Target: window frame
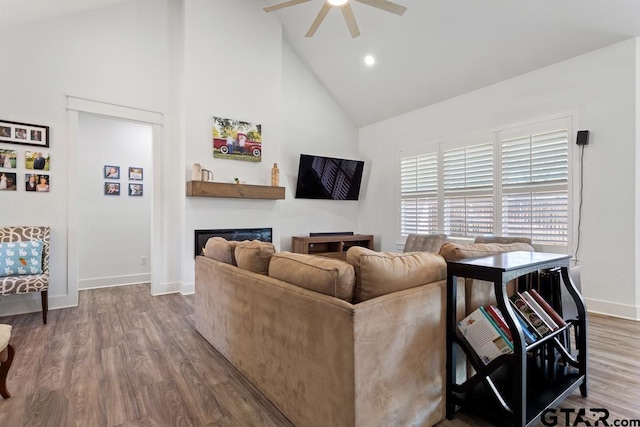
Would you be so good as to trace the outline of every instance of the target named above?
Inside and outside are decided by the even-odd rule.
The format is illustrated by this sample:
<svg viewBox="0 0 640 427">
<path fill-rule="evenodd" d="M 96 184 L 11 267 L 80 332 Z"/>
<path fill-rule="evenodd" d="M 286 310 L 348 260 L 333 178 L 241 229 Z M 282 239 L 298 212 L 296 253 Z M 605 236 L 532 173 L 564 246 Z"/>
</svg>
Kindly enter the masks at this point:
<svg viewBox="0 0 640 427">
<path fill-rule="evenodd" d="M 400 249 L 406 240 L 406 235 L 402 235 L 402 226 L 401 207 L 402 199 L 400 163 L 403 158 L 425 154 L 437 153 L 438 159 L 438 220 L 437 233 L 444 233 L 443 151 L 455 148 L 481 144 L 485 142 L 491 141 L 494 148 L 493 205 L 493 234 L 500 235 L 502 227 L 502 199 L 503 195 L 502 172 L 502 141 L 509 138 L 547 132 L 551 131 L 553 127 L 559 125 L 566 129 L 568 137 L 567 146 L 568 153 L 567 158 L 567 245 L 533 243 L 537 251 L 573 254 L 575 238 L 577 234 L 574 225 L 578 223 L 578 209 L 573 207 L 579 196 L 576 192 L 578 187 L 580 167 L 579 160 L 579 149 L 575 148 L 574 142 L 576 137 L 577 112 L 569 112 L 535 120 L 497 127 L 483 132 L 478 132 L 462 137 L 417 145 L 398 149 L 396 164 L 398 168 L 396 189 L 397 193 L 397 244 Z M 468 242 L 473 241 L 473 237 L 459 237 L 449 236 L 449 240 L 459 242 Z"/>
</svg>

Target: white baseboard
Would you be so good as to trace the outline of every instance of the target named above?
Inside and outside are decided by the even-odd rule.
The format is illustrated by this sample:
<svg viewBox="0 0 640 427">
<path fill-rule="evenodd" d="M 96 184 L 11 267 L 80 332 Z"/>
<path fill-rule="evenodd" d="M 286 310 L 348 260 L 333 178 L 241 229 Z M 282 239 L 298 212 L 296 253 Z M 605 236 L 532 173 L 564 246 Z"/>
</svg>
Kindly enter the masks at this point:
<svg viewBox="0 0 640 427">
<path fill-rule="evenodd" d="M 181 292 L 182 286 L 182 282 L 169 282 L 162 284 L 158 285 L 155 290 L 152 286 L 151 292 L 152 296 L 156 296 L 168 294 Z"/>
<path fill-rule="evenodd" d="M 144 274 L 140 274 L 117 276 L 106 277 L 86 279 L 78 280 L 78 290 L 101 288 L 116 286 L 144 283 L 149 283 L 151 280 L 151 273 L 145 273 Z"/>
<path fill-rule="evenodd" d="M 637 321 L 640 320 L 640 307 L 624 304 L 616 303 L 588 298 L 584 298 L 585 304 L 589 313 L 599 314 L 633 320 Z"/>
<path fill-rule="evenodd" d="M 182 286 L 182 290 L 180 291 L 182 295 L 190 295 L 195 294 L 195 283 L 186 283 L 188 284 L 183 283 Z"/>
<path fill-rule="evenodd" d="M 35 293 L 0 296 L 0 317 L 42 312 L 41 297 L 39 292 Z M 195 290 L 195 284 L 186 284 L 179 282 L 171 282 L 160 285 L 158 290 L 151 295 L 156 296 L 175 293 L 180 293 L 183 295 L 193 294 Z M 78 307 L 78 296 L 64 295 L 54 296 L 48 295 L 48 306 L 49 310 L 53 310 L 74 307 Z M 147 274 L 147 279 L 139 281 L 135 280 L 130 283 L 126 283 L 114 284 L 113 282 L 96 280 L 88 287 L 85 280 L 84 287 L 79 288 L 79 291 L 108 287 L 132 285 L 139 283 L 148 283 L 150 279 Z M 146 275 L 134 275 L 138 278 Z M 135 276 L 119 276 L 132 278 Z"/>
<path fill-rule="evenodd" d="M 43 311 L 42 310 L 40 291 L 35 293 L 0 296 L 0 317 L 18 315 Z M 48 306 L 49 310 L 53 310 L 74 307 L 78 305 L 77 297 L 73 297 L 66 295 L 54 296 L 48 295 Z"/>
</svg>

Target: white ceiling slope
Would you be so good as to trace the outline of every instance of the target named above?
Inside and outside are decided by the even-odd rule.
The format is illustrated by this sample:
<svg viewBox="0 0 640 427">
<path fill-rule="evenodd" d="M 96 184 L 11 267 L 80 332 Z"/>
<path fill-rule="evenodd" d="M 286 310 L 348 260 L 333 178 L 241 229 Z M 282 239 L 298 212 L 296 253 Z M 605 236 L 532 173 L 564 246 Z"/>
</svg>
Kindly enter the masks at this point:
<svg viewBox="0 0 640 427">
<path fill-rule="evenodd" d="M 274 12 L 282 21 L 286 39 L 359 127 L 389 118 L 636 36 L 640 36 L 640 0 L 392 0 L 408 8 L 404 16 L 400 17 L 357 2 L 351 2 L 362 35 L 352 40 L 342 15 L 337 9 L 330 12 L 312 39 L 304 36 L 325 0 L 313 0 Z M 0 0 L 0 27 L 101 7 L 127 0 Z M 255 2 L 257 8 L 279 3 L 285 0 L 241 0 Z M 363 56 L 372 53 L 378 62 L 370 69 L 364 65 Z"/>
<path fill-rule="evenodd" d="M 297 53 L 315 73 L 359 127 L 392 117 L 526 73 L 530 71 L 640 35 L 640 0 L 392 0 L 408 8 L 404 16 L 400 17 L 357 2 L 351 2 L 362 35 L 352 40 L 340 11 L 332 9 L 312 39 L 303 37 L 325 0 L 313 0 L 307 3 L 276 11 L 283 24 L 285 37 Z M 363 58 L 368 52 L 376 56 L 377 64 L 370 69 L 364 65 Z M 262 6 L 276 4 L 282 0 L 262 0 Z"/>
<path fill-rule="evenodd" d="M 0 0 L 0 27 L 4 27 L 23 23 L 27 22 L 31 22 L 77 12 L 94 9 L 112 4 L 121 2 L 127 0 Z"/>
</svg>

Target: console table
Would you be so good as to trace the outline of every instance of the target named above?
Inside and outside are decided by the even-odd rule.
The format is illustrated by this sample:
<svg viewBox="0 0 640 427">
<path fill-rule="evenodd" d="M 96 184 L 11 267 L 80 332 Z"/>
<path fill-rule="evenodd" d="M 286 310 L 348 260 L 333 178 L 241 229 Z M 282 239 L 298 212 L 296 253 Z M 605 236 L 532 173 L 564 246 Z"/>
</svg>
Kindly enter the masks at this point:
<svg viewBox="0 0 640 427">
<path fill-rule="evenodd" d="M 353 246 L 360 246 L 373 249 L 373 235 L 363 235 L 358 234 L 354 235 L 330 235 L 309 237 L 305 236 L 292 236 L 292 252 L 297 253 L 317 255 L 341 259 L 346 260 L 346 251 Z"/>
<path fill-rule="evenodd" d="M 570 256 L 537 252 L 509 252 L 485 257 L 447 262 L 447 299 L 446 414 L 448 419 L 452 418 L 458 406 L 464 407 L 497 425 L 534 426 L 539 423 L 545 410 L 556 406 L 579 387 L 582 395 L 587 396 L 587 315 L 583 300 L 568 274 Z M 507 293 L 507 282 L 536 271 L 560 266 L 564 284 L 577 306 L 578 318 L 568 320 L 566 325 L 538 339 L 530 345 L 526 343 L 522 329 L 510 304 Z M 493 282 L 497 303 L 512 334 L 514 350 L 512 354 L 503 354 L 485 366 L 458 331 L 456 307 L 457 276 Z M 456 383 L 456 352 L 458 348 L 462 350 L 476 372 L 461 384 Z M 575 348 L 572 348 L 570 339 L 571 327 L 575 335 Z"/>
</svg>

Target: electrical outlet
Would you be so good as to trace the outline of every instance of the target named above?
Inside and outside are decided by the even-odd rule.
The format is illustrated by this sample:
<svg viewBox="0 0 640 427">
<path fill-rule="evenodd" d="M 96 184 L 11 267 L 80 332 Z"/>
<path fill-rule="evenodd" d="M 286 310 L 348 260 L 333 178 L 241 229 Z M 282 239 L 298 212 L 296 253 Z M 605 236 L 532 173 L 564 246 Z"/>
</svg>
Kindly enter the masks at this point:
<svg viewBox="0 0 640 427">
<path fill-rule="evenodd" d="M 141 265 L 146 265 L 147 263 L 147 257 L 143 256 L 142 258 L 141 256 Z"/>
</svg>

